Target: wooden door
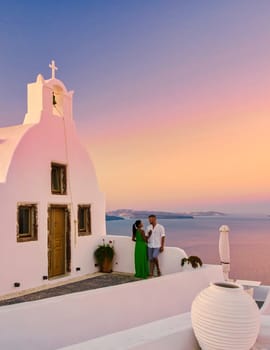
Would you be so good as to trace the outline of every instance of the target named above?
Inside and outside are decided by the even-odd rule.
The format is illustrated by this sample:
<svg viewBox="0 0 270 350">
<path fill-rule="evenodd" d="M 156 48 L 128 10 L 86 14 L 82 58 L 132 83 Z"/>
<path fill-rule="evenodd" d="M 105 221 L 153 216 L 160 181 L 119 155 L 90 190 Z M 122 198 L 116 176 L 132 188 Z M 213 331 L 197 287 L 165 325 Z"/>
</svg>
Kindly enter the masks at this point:
<svg viewBox="0 0 270 350">
<path fill-rule="evenodd" d="M 49 226 L 48 249 L 48 272 L 49 278 L 52 277 L 62 275 L 66 273 L 66 207 L 51 207 L 49 211 Z"/>
</svg>

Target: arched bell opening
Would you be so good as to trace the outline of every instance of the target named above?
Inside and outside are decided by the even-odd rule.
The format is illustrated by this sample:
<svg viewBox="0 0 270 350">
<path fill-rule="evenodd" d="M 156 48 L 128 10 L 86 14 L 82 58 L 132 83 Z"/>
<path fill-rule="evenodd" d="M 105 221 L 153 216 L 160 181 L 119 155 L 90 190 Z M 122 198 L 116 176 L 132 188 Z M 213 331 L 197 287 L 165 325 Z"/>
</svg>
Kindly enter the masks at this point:
<svg viewBox="0 0 270 350">
<path fill-rule="evenodd" d="M 63 116 L 64 110 L 63 103 L 64 105 L 64 92 L 63 88 L 57 85 L 54 85 L 53 87 L 52 96 L 53 114 L 57 116 Z"/>
</svg>

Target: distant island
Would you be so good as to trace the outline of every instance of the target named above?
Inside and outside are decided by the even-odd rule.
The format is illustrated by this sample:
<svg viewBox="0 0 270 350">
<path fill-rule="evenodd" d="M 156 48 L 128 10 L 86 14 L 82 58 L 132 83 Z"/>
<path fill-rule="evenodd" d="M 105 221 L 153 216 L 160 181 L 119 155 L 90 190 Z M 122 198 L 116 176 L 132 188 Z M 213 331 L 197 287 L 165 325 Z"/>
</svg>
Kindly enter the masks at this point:
<svg viewBox="0 0 270 350">
<path fill-rule="evenodd" d="M 113 220 L 134 219 L 138 218 L 145 219 L 151 214 L 154 214 L 158 216 L 158 218 L 163 219 L 194 219 L 194 217 L 198 217 L 203 216 L 207 217 L 211 216 L 223 216 L 227 215 L 221 212 L 213 211 L 201 211 L 186 213 L 182 213 L 162 211 L 146 211 L 142 210 L 122 209 L 117 209 L 119 210 L 114 210 L 107 213 L 106 216 L 106 220 L 109 221 Z"/>
<path fill-rule="evenodd" d="M 124 218 L 119 216 L 111 215 L 107 215 L 106 213 L 106 221 L 113 221 L 120 220 L 124 220 Z"/>
<path fill-rule="evenodd" d="M 205 216 L 207 217 L 212 216 L 210 217 L 215 216 L 224 216 L 228 215 L 222 212 L 214 211 L 198 211 L 196 212 L 192 212 L 190 213 L 194 216 Z"/>
</svg>

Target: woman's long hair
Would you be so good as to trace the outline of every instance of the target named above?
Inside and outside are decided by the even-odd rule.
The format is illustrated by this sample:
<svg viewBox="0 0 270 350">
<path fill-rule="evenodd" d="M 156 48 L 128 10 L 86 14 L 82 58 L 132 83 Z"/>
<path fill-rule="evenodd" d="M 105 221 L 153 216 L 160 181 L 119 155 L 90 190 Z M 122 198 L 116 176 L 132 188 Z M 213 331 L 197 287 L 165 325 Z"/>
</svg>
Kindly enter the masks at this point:
<svg viewBox="0 0 270 350">
<path fill-rule="evenodd" d="M 143 222 L 140 220 L 136 220 L 132 227 L 132 236 L 134 241 L 136 238 L 136 232 L 138 228 L 138 226 Z"/>
</svg>

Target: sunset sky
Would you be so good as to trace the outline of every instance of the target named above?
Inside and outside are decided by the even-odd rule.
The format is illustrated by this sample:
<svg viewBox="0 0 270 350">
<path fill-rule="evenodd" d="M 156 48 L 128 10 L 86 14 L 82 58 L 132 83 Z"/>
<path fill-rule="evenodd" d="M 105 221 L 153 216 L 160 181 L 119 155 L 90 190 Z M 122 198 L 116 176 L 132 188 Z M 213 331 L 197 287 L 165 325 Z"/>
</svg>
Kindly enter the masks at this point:
<svg viewBox="0 0 270 350">
<path fill-rule="evenodd" d="M 57 75 L 74 94 L 74 115 L 79 131 L 95 165 L 101 189 L 106 195 L 108 209 L 127 208 L 139 209 L 187 211 L 196 210 L 218 210 L 234 213 L 270 213 L 270 1 L 229 0 L 191 0 L 187 1 L 151 0 L 31 1 L 10 0 L 1 3 L 0 20 L 0 106 L 0 126 L 22 123 L 26 109 L 26 84 L 35 80 L 38 73 L 42 73 L 46 79 L 50 77 L 49 62 L 54 58 L 59 69 Z"/>
</svg>

